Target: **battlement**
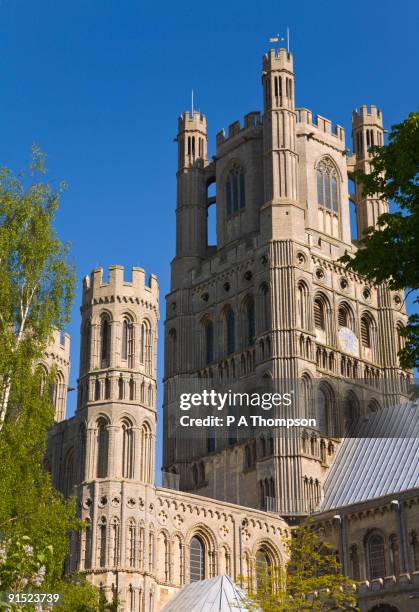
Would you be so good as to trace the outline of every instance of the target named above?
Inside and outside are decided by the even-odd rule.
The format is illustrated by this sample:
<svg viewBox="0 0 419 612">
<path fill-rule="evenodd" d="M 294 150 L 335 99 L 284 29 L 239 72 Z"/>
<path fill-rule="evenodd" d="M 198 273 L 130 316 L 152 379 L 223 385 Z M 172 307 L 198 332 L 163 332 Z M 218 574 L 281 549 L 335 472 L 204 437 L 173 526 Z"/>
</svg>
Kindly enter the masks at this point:
<svg viewBox="0 0 419 612">
<path fill-rule="evenodd" d="M 147 299 L 158 303 L 159 288 L 156 276 L 152 274 L 149 277 L 147 286 L 145 272 L 142 268 L 136 267 L 132 267 L 131 281 L 124 280 L 124 267 L 120 265 L 111 265 L 109 268 L 108 278 L 107 282 L 103 280 L 103 268 L 97 268 L 91 272 L 91 274 L 84 277 L 83 282 L 83 302 L 90 300 L 94 297 L 103 297 L 113 295 L 120 295 L 139 296 L 142 294 L 146 294 Z"/>
<path fill-rule="evenodd" d="M 313 117 L 312 113 L 309 109 L 301 108 L 296 109 L 297 123 L 306 124 L 315 128 L 319 131 L 337 138 L 344 143 L 345 139 L 345 131 L 343 127 L 337 124 L 333 125 L 331 121 L 319 115 Z"/>
<path fill-rule="evenodd" d="M 227 137 L 224 129 L 218 132 L 216 136 L 216 143 L 217 147 L 222 145 L 230 139 L 235 137 L 240 134 L 250 129 L 253 129 L 262 124 L 261 115 L 259 111 L 253 111 L 248 113 L 244 116 L 244 120 L 243 127 L 241 126 L 241 122 L 238 120 L 229 125 L 228 130 Z"/>
<path fill-rule="evenodd" d="M 352 114 L 352 123 L 354 128 L 362 124 L 375 125 L 382 127 L 382 114 L 381 110 L 374 105 L 370 105 L 370 108 L 366 105 L 362 105 L 359 111 L 355 108 Z"/>
<path fill-rule="evenodd" d="M 52 340 L 49 344 L 47 348 L 47 352 L 55 355 L 66 362 L 70 362 L 70 336 L 68 333 L 64 333 L 58 330 L 54 330 L 52 334 Z"/>
<path fill-rule="evenodd" d="M 206 116 L 195 110 L 192 115 L 190 111 L 187 111 L 178 117 L 178 133 L 185 131 L 197 131 L 202 133 L 206 135 L 207 125 Z"/>
<path fill-rule="evenodd" d="M 263 70 L 267 72 L 274 70 L 286 70 L 293 73 L 293 58 L 292 54 L 287 52 L 286 48 L 281 48 L 279 49 L 270 49 L 270 51 L 263 56 Z"/>
</svg>

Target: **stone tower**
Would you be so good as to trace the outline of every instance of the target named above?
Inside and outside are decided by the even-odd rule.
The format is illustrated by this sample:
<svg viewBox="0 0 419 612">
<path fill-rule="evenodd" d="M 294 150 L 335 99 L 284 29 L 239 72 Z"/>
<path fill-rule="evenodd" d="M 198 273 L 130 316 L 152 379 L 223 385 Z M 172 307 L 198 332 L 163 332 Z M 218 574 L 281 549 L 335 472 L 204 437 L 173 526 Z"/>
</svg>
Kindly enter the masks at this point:
<svg viewBox="0 0 419 612">
<path fill-rule="evenodd" d="M 43 357 L 39 364 L 44 370 L 46 376 L 54 368 L 56 372 L 56 376 L 55 381 L 51 388 L 51 398 L 55 407 L 55 417 L 54 419 L 57 424 L 65 419 L 68 386 L 70 365 L 70 337 L 67 333 L 61 334 L 57 329 L 53 333 L 51 342 L 48 344 Z"/>
<path fill-rule="evenodd" d="M 158 308 L 158 284 L 152 274 L 148 286 L 145 281 L 145 272 L 140 268 L 133 268 L 131 282 L 124 281 L 124 269 L 120 266 L 110 266 L 108 281 L 103 280 L 103 269 L 97 269 L 84 279 L 82 306 L 80 373 L 78 384 L 78 407 L 71 428 L 76 443 L 70 442 L 77 460 L 74 464 L 63 457 L 64 471 L 74 470 L 73 475 L 62 478 L 66 487 L 72 482 L 74 490 L 66 493 L 77 492 L 80 516 L 89 524 L 82 536 L 82 541 L 74 541 L 70 568 L 84 570 L 96 585 L 115 592 L 130 583 L 132 601 L 141 596 L 145 601 L 154 582 L 153 571 L 148 572 L 147 567 L 153 567 L 153 549 L 146 544 L 152 536 L 152 523 L 148 522 L 147 515 L 150 511 L 148 498 L 153 498 L 156 424 L 156 359 Z M 135 609 L 146 609 L 138 601 Z M 137 559 L 140 549 L 142 558 Z"/>
<path fill-rule="evenodd" d="M 252 112 L 217 134 L 215 156 L 207 158 L 205 117 L 185 114 L 179 120 L 178 148 L 176 254 L 172 264 L 171 291 L 168 295 L 165 336 L 164 469 L 179 474 L 181 489 L 235 503 L 275 511 L 292 519 L 311 513 L 320 500 L 323 483 L 340 441 L 340 435 L 361 415 L 399 400 L 405 391 L 406 375 L 399 367 L 397 351 L 402 341 L 399 332 L 406 320 L 402 296 L 372 285 L 357 275 L 346 271 L 337 259 L 357 249 L 351 238 L 348 183 L 355 166 L 368 170 L 367 146 L 383 142 L 382 114 L 374 108 L 353 113 L 354 155 L 349 157 L 343 128 L 307 109 L 295 107 L 295 80 L 292 54 L 282 49 L 269 51 L 262 59 L 263 114 Z M 296 384 L 299 390 L 293 406 L 294 414 L 315 414 L 322 428 L 295 430 L 293 435 L 274 435 L 268 430 L 248 433 L 247 438 L 197 436 L 185 443 L 186 430 L 174 432 L 173 425 L 179 412 L 178 392 L 189 381 L 206 381 L 206 386 L 250 392 L 267 384 Z M 356 186 L 358 233 L 377 218 L 387 205 L 363 199 L 361 186 Z M 217 245 L 209 245 L 206 210 L 215 204 Z M 204 139 L 200 149 L 188 144 L 192 137 Z M 216 196 L 210 196 L 209 185 L 216 183 Z"/>
</svg>

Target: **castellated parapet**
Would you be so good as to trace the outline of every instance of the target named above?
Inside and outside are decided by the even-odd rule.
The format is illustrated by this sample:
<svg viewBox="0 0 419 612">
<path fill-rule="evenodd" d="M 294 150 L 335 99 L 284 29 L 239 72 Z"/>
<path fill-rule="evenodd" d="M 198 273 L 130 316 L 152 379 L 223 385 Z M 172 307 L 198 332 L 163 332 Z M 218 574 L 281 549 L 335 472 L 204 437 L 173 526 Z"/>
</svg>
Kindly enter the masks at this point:
<svg viewBox="0 0 419 612">
<path fill-rule="evenodd" d="M 364 124 L 371 126 L 376 126 L 382 128 L 383 126 L 382 114 L 381 110 L 374 105 L 370 105 L 370 108 L 366 105 L 362 105 L 360 110 L 354 109 L 352 116 L 352 124 L 354 129 Z"/>
<path fill-rule="evenodd" d="M 206 132 L 207 126 L 206 116 L 195 110 L 192 115 L 189 111 L 187 111 L 179 116 L 178 123 L 178 132 L 187 131 L 197 131 L 201 133 L 206 136 Z"/>
<path fill-rule="evenodd" d="M 343 146 L 345 145 L 345 131 L 343 127 L 337 124 L 333 125 L 330 120 L 319 115 L 313 117 L 312 111 L 305 108 L 296 108 L 297 116 L 297 124 L 305 124 L 311 128 L 312 128 L 320 135 L 330 135 L 335 137 L 342 142 Z"/>
<path fill-rule="evenodd" d="M 279 49 L 272 49 L 267 53 L 263 55 L 262 65 L 263 67 L 263 71 L 278 70 L 287 70 L 291 73 L 295 72 L 294 71 L 293 66 L 293 55 L 287 51 L 284 47 Z"/>
</svg>

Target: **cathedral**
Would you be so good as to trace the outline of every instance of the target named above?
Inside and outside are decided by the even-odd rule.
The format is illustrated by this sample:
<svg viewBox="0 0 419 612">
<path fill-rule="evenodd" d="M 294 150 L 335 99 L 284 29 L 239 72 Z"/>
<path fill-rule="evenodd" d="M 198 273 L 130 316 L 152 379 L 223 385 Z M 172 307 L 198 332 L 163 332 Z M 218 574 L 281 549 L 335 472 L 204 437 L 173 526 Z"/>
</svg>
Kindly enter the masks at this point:
<svg viewBox="0 0 419 612">
<path fill-rule="evenodd" d="M 156 361 L 159 309 L 158 279 L 135 267 L 128 275 L 121 266 L 95 270 L 84 279 L 81 306 L 81 344 L 76 415 L 64 419 L 70 358 L 70 338 L 56 335 L 45 356 L 45 367 L 57 366 L 58 376 L 55 387 L 56 423 L 51 431 L 45 463 L 55 486 L 67 496 L 76 495 L 78 516 L 86 522 L 86 530 L 73 536 L 66 570 L 82 572 L 109 597 L 117 593 L 123 610 L 129 612 L 196 609 L 179 598 L 192 584 L 224 576 L 228 589 L 244 580 L 255 585 L 260 569 L 285 565 L 285 542 L 298 522 L 310 515 L 333 545 L 345 571 L 357 584 L 361 612 L 404 612 L 416 610 L 419 599 L 419 481 L 417 473 L 417 406 L 405 400 L 410 373 L 401 370 L 397 356 L 403 342 L 400 332 L 406 322 L 403 294 L 370 284 L 338 263 L 341 255 L 356 252 L 350 229 L 350 201 L 355 205 L 358 237 L 387 209 L 387 202 L 364 197 L 361 184 L 349 189 L 355 169 L 369 170 L 369 146 L 384 144 L 383 114 L 374 105 L 352 112 L 352 154 L 348 149 L 343 128 L 307 109 L 295 107 L 295 78 L 292 53 L 272 48 L 262 60 L 263 112 L 251 112 L 216 135 L 215 155 L 208 156 L 206 117 L 193 110 L 179 117 L 175 256 L 171 265 L 171 290 L 167 297 L 165 326 L 163 487 L 155 484 L 157 374 Z M 299 384 L 292 410 L 295 415 L 315 414 L 319 427 L 297 429 L 287 436 L 267 428 L 223 435 L 205 430 L 189 438 L 174 422 L 179 412 L 179 391 L 189 385 L 246 392 L 290 383 Z M 344 436 L 353 423 L 361 421 L 364 429 L 359 436 Z M 209 220 L 215 208 L 216 230 L 211 232 Z M 399 434 L 388 435 L 392 424 Z"/>
</svg>

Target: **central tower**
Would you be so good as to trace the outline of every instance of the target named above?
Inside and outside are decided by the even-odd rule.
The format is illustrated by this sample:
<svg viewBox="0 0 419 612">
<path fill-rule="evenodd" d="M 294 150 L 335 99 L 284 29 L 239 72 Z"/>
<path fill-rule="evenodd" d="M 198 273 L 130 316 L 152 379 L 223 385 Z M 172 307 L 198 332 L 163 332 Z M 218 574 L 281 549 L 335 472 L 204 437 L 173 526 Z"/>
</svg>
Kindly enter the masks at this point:
<svg viewBox="0 0 419 612">
<path fill-rule="evenodd" d="M 311 512 L 320 503 L 322 486 L 342 436 L 358 417 L 401 398 L 407 378 L 398 364 L 397 349 L 402 341 L 400 332 L 406 320 L 402 296 L 373 286 L 360 277 L 345 270 L 338 260 L 346 252 L 354 252 L 357 246 L 351 241 L 348 182 L 355 167 L 369 168 L 365 144 L 382 143 L 382 114 L 374 107 L 354 114 L 353 125 L 355 156 L 348 156 L 343 128 L 304 108 L 296 108 L 293 56 L 284 49 L 270 50 L 262 59 L 263 114 L 253 111 L 217 134 L 215 155 L 210 159 L 207 153 L 206 118 L 198 113 L 182 115 L 179 120 L 178 143 L 176 254 L 172 264 L 171 290 L 167 297 L 165 332 L 164 425 L 164 470 L 179 474 L 181 489 L 222 500 L 271 511 L 296 519 Z M 299 389 L 293 406 L 294 414 L 317 417 L 320 428 L 295 430 L 293 435 L 274 435 L 270 430 L 249 431 L 244 440 L 233 433 L 226 436 L 198 436 L 185 442 L 187 432 L 174 432 L 173 423 L 179 415 L 179 392 L 194 381 L 219 390 L 245 392 L 294 383 Z M 360 185 L 356 185 L 358 232 L 373 222 L 385 205 L 364 199 Z M 209 244 L 208 209 L 216 206 L 216 245 Z"/>
</svg>

